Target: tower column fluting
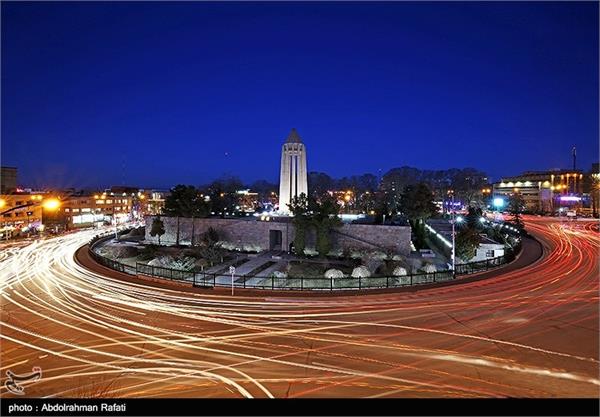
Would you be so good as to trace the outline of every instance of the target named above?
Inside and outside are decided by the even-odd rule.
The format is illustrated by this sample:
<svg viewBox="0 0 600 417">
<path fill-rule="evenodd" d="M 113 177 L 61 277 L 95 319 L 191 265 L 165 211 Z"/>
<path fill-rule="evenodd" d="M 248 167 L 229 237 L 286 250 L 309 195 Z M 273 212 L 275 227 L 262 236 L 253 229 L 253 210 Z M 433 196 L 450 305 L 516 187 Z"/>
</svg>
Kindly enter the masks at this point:
<svg viewBox="0 0 600 417">
<path fill-rule="evenodd" d="M 280 176 L 279 213 L 289 213 L 289 209 L 288 205 L 294 197 L 298 196 L 304 192 L 308 196 L 306 159 L 306 149 L 295 129 L 292 129 L 282 149 Z"/>
</svg>

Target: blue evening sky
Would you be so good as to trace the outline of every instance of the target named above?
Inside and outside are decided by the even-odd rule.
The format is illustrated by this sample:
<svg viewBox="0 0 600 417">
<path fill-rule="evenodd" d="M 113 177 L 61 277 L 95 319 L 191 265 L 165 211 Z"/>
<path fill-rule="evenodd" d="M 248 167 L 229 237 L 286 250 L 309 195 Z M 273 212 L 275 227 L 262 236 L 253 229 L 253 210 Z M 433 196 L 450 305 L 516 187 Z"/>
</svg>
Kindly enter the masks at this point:
<svg viewBox="0 0 600 417">
<path fill-rule="evenodd" d="M 168 187 L 177 183 L 203 184 L 227 172 L 249 182 L 261 178 L 278 182 L 281 145 L 292 127 L 296 127 L 308 149 L 308 171 L 323 171 L 335 177 L 370 172 L 376 174 L 404 164 L 428 170 L 472 166 L 486 171 L 492 178 L 533 170 L 571 167 L 571 146 L 577 145 L 579 167 L 587 170 L 598 158 L 598 2 L 368 3 L 170 3 L 148 2 L 122 3 L 2 3 L 2 165 L 18 166 L 21 185 L 106 186 L 124 183 L 144 187 Z"/>
</svg>

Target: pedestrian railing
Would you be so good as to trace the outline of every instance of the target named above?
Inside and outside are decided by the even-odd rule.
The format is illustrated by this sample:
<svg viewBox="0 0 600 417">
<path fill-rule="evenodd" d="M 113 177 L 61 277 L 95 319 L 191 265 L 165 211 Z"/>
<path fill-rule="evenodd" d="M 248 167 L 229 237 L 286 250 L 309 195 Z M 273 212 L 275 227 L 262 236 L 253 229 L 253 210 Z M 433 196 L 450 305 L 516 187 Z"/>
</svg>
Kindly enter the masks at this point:
<svg viewBox="0 0 600 417">
<path fill-rule="evenodd" d="M 136 274 L 140 274 L 155 277 L 166 278 L 166 279 L 187 281 L 194 282 L 194 272 L 190 271 L 168 268 L 167 267 L 155 266 L 141 263 L 137 262 L 135 268 Z"/>
<path fill-rule="evenodd" d="M 89 251 L 92 258 L 102 265 L 114 270 L 134 275 L 142 275 L 175 281 L 186 282 L 196 287 L 228 287 L 270 290 L 308 290 L 323 291 L 346 290 L 364 290 L 409 287 L 450 281 L 461 275 L 466 275 L 493 269 L 512 261 L 520 247 L 513 250 L 508 250 L 504 256 L 489 259 L 482 261 L 456 265 L 456 271 L 447 270 L 429 273 L 412 273 L 402 276 L 389 276 L 328 278 L 320 277 L 286 277 L 243 275 L 234 275 L 223 273 L 207 273 L 176 269 L 145 264 L 139 262 L 132 266 L 101 256 L 92 249 L 100 240 L 111 238 L 106 235 L 94 238 L 90 243 Z"/>
</svg>

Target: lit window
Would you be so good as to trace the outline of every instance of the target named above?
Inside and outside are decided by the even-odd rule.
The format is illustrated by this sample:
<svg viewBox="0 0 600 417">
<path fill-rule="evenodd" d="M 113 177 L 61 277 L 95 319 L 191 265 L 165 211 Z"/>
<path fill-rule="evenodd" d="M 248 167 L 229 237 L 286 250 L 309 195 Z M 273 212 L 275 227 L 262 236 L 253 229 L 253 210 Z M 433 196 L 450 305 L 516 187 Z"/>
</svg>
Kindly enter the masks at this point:
<svg viewBox="0 0 600 417">
<path fill-rule="evenodd" d="M 104 202 L 103 200 L 102 200 L 96 200 L 96 204 L 100 205 L 105 203 Z"/>
</svg>

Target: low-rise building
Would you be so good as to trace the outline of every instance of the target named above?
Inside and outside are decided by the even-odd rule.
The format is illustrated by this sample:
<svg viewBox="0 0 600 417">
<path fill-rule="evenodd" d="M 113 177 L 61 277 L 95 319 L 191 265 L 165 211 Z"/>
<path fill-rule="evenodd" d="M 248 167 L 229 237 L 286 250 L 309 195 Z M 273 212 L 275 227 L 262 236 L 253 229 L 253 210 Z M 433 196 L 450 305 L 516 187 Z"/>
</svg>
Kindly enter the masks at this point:
<svg viewBox="0 0 600 417">
<path fill-rule="evenodd" d="M 123 223 L 132 219 L 132 211 L 133 197 L 126 195 L 110 193 L 106 193 L 78 195 L 71 195 L 63 197 L 59 211 L 61 213 L 67 228 L 89 227 L 99 223 L 114 223 L 115 219 L 117 224 Z"/>
<path fill-rule="evenodd" d="M 581 195 L 583 188 L 583 172 L 575 170 L 554 170 L 555 171 L 532 172 L 526 172 L 519 176 L 509 177 L 503 177 L 500 181 L 493 184 L 493 197 L 507 200 L 514 193 L 518 193 L 522 196 L 525 203 L 525 209 L 530 212 L 549 213 L 553 213 L 561 207 L 561 202 L 567 201 L 569 196 L 575 197 Z"/>
<path fill-rule="evenodd" d="M 476 250 L 476 253 L 474 257 L 468 260 L 464 261 L 468 263 L 482 261 L 502 256 L 505 254 L 505 246 L 491 239 L 486 236 L 481 236 L 480 242 Z"/>
<path fill-rule="evenodd" d="M 452 223 L 447 219 L 429 219 L 426 223 L 426 229 L 430 234 L 431 238 L 436 241 L 437 247 L 449 258 L 452 250 Z M 501 243 L 497 242 L 482 234 L 476 252 L 475 256 L 470 259 L 463 259 L 464 263 L 468 263 L 482 261 L 499 257 L 505 255 L 505 245 Z"/>
<path fill-rule="evenodd" d="M 38 230 L 43 223 L 44 215 L 43 201 L 47 196 L 43 193 L 16 193 L 14 194 L 4 194 L 0 195 L 0 235 L 3 237 L 10 237 L 33 229 Z"/>
</svg>

